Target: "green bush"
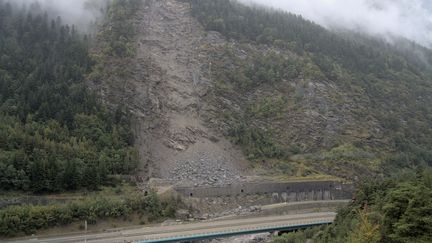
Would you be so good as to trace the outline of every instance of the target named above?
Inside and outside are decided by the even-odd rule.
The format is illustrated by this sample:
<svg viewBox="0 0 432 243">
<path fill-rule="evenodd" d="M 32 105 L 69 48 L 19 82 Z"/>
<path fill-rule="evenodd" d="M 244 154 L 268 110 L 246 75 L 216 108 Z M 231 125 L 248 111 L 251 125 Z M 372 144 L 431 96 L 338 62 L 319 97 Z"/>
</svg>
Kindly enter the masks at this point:
<svg viewBox="0 0 432 243">
<path fill-rule="evenodd" d="M 10 206 L 0 210 L 0 235 L 5 236 L 12 236 L 24 233 L 29 234 L 34 233 L 38 230 L 56 226 L 66 225 L 76 221 L 85 220 L 90 224 L 96 223 L 98 219 L 111 218 L 117 218 L 130 216 L 134 211 L 149 216 L 149 218 L 157 219 L 174 216 L 176 205 L 175 200 L 160 200 L 155 193 L 150 193 L 146 198 L 138 195 L 120 199 L 93 198 L 61 204 L 56 204 L 44 206 L 26 205 L 14 206 Z"/>
<path fill-rule="evenodd" d="M 284 150 L 272 140 L 269 133 L 265 132 L 260 129 L 247 126 L 243 123 L 239 123 L 241 124 L 236 124 L 229 130 L 228 135 L 232 138 L 233 142 L 243 147 L 245 152 L 249 159 L 272 158 L 282 158 L 286 156 Z"/>
<path fill-rule="evenodd" d="M 302 231 L 275 238 L 274 242 L 298 242 L 299 238 L 304 243 L 307 239 L 311 239 L 315 242 L 391 242 L 399 243 L 414 242 L 432 242 L 432 218 L 431 214 L 432 206 L 432 170 L 428 168 L 417 172 L 411 171 L 400 173 L 391 178 L 387 178 L 383 180 L 375 180 L 359 184 L 355 196 L 355 200 L 347 206 L 340 209 L 334 223 L 326 227 L 311 229 L 309 233 Z"/>
</svg>

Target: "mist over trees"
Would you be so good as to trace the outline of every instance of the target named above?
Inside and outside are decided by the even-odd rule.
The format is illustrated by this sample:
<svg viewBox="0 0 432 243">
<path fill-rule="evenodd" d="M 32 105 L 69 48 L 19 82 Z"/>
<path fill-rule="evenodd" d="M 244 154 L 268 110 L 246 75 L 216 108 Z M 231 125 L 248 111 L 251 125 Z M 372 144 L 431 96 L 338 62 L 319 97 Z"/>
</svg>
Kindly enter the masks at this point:
<svg viewBox="0 0 432 243">
<path fill-rule="evenodd" d="M 20 9 L 25 12 L 31 13 L 35 15 L 40 14 L 47 13 L 48 17 L 54 19 L 61 16 L 63 24 L 74 25 L 82 32 L 91 33 L 95 32 L 97 27 L 96 24 L 102 22 L 107 8 L 111 0 L 76 0 L 72 1 L 66 0 L 1 0 L 0 2 L 9 3 L 14 9 Z"/>
<path fill-rule="evenodd" d="M 249 161 L 270 170 L 277 166 L 281 175 L 303 177 L 329 175 L 355 180 L 358 173 L 373 171 L 373 179 L 358 180 L 358 191 L 349 206 L 341 209 L 334 224 L 328 227 L 290 234 L 277 238 L 275 242 L 294 242 L 311 239 L 321 242 L 432 242 L 432 171 L 432 106 L 432 50 L 403 39 L 394 46 L 382 40 L 350 32 L 333 32 L 298 15 L 242 4 L 233 0 L 183 0 L 191 3 L 192 13 L 208 31 L 219 31 L 231 45 L 221 45 L 209 51 L 210 75 L 215 87 L 203 96 L 215 95 L 226 99 L 226 104 L 218 103 L 214 113 L 221 112 L 225 135 L 242 148 Z M 0 191 L 25 194 L 55 193 L 82 190 L 78 194 L 96 191 L 106 185 L 119 185 L 116 175 L 132 175 L 137 169 L 138 159 L 128 111 L 121 107 L 104 105 L 88 86 L 88 80 L 96 83 L 113 74 L 126 79 L 134 67 L 129 61 L 135 57 L 137 42 L 132 18 L 141 0 L 113 0 L 107 8 L 104 4 L 108 1 L 45 1 L 33 2 L 0 0 Z M 154 192 L 144 197 L 134 184 L 134 191 L 123 197 L 121 186 L 109 188 L 117 194 L 116 198 L 83 197 L 63 204 L 43 205 L 17 205 L 0 209 L 0 235 L 32 234 L 38 230 L 84 220 L 94 224 L 100 218 L 129 217 L 137 212 L 155 219 L 175 215 L 176 202 L 160 201 Z M 303 115 L 293 122 L 299 125 L 325 115 L 329 106 L 340 111 L 332 113 L 332 117 L 354 114 L 352 130 L 331 130 L 309 147 L 279 142 L 276 132 L 283 133 L 283 115 L 291 111 L 303 114 L 312 111 L 318 115 L 309 120 L 303 120 Z M 321 99 L 317 103 L 326 103 L 323 112 L 312 103 L 304 110 L 306 88 L 311 83 L 330 87 L 329 93 L 336 91 L 345 95 L 344 99 Z M 98 20 L 98 11 L 105 14 L 96 39 L 80 27 Z M 355 125 L 369 122 L 374 130 L 356 133 Z M 350 131 L 341 135 L 348 140 L 324 141 L 340 131 Z M 273 92 L 277 84 L 284 83 L 291 87 Z M 265 85 L 267 89 L 256 96 L 247 96 Z M 230 101 L 232 97 L 249 101 L 238 105 Z M 96 40 L 99 46 L 90 55 L 90 49 Z M 312 129 L 319 130 L 319 119 Z M 235 109 L 223 111 L 224 105 Z M 343 174 L 331 174 L 338 170 Z M 382 137 L 375 139 L 375 133 Z"/>
<path fill-rule="evenodd" d="M 127 113 L 119 107 L 116 111 L 110 111 L 100 103 L 95 95 L 89 91 L 84 82 L 86 74 L 92 69 L 93 62 L 90 58 L 88 52 L 90 41 L 87 36 L 80 34 L 74 26 L 65 25 L 60 17 L 52 19 L 45 13 L 32 13 L 3 1 L 0 4 L 0 174 L 0 188 L 6 190 L 19 190 L 39 192 L 54 192 L 84 188 L 94 189 L 108 182 L 108 176 L 114 174 L 129 174 L 137 165 L 137 152 L 132 148 L 133 138 Z"/>
<path fill-rule="evenodd" d="M 383 142 L 368 146 L 371 137 L 341 146 L 310 148 L 317 156 L 305 156 L 307 162 L 317 160 L 307 165 L 320 165 L 329 161 L 335 167 L 328 169 L 331 174 L 340 166 L 351 163 L 354 168 L 363 155 L 368 163 L 376 158 L 368 151 L 377 151 L 381 154 L 375 178 L 360 176 L 353 201 L 346 207 L 340 210 L 334 223 L 330 226 L 290 233 L 274 239 L 276 243 L 306 242 L 311 239 L 315 242 L 432 242 L 431 208 L 432 202 L 431 186 L 432 142 L 431 96 L 432 90 L 431 69 L 432 51 L 407 40 L 393 46 L 382 40 L 350 32 L 332 32 L 295 14 L 253 6 L 246 6 L 235 1 L 191 0 L 194 14 L 207 30 L 219 31 L 227 40 L 242 47 L 241 51 L 235 50 L 235 44 L 221 48 L 212 63 L 213 78 L 218 81 L 217 94 L 227 99 L 231 96 L 244 97 L 266 85 L 267 90 L 281 86 L 274 85 L 283 82 L 301 80 L 308 82 L 324 83 L 331 82 L 350 96 L 359 98 L 354 101 L 363 108 L 353 111 L 361 117 L 372 117 L 377 119 L 384 136 Z M 297 162 L 288 156 L 300 154 L 302 150 L 279 146 L 275 135 L 265 130 L 275 124 L 267 122 L 263 117 L 269 116 L 275 119 L 286 110 L 278 108 L 285 97 L 268 96 L 260 102 L 256 102 L 243 113 L 227 110 L 224 114 L 234 126 L 227 132 L 234 142 L 242 146 L 249 158 L 263 164 L 276 159 L 284 161 L 288 172 L 292 170 L 289 166 Z M 276 50 L 269 55 L 255 54 L 247 49 L 248 44 Z M 344 176 L 351 171 L 346 167 L 342 167 Z"/>
<path fill-rule="evenodd" d="M 242 88 L 235 91 L 242 94 L 265 83 L 269 84 L 285 79 L 297 79 L 318 80 L 322 82 L 332 81 L 346 93 L 355 96 L 359 93 L 351 93 L 356 89 L 361 90 L 364 95 L 359 101 L 368 109 L 356 111 L 363 117 L 370 115 L 376 117 L 390 142 L 388 147 L 382 146 L 381 151 L 392 150 L 381 166 L 395 168 L 412 167 L 424 165 L 432 165 L 432 155 L 429 149 L 432 145 L 430 126 L 432 122 L 429 115 L 431 111 L 430 86 L 432 51 L 408 41 L 409 48 L 401 49 L 380 40 L 351 33 L 335 33 L 324 28 L 299 16 L 282 11 L 272 10 L 254 6 L 247 6 L 235 1 L 223 0 L 219 1 L 201 0 L 191 0 L 193 13 L 207 30 L 219 31 L 227 38 L 243 43 L 251 43 L 271 46 L 292 52 L 301 58 L 288 60 L 278 57 L 267 58 L 260 56 L 245 63 L 240 61 L 241 65 L 232 70 L 226 68 L 214 69 L 217 80 L 222 80 L 227 85 Z M 248 136 L 250 128 L 245 128 L 238 125 L 242 129 L 232 130 L 235 140 L 245 144 L 253 150 L 262 146 L 243 136 Z M 275 151 L 276 146 L 267 138 L 263 144 L 269 145 L 269 151 Z M 226 54 L 225 59 L 236 64 L 236 59 Z M 259 64 L 259 68 L 251 68 L 255 62 Z M 416 52 L 422 53 L 421 58 Z"/>
<path fill-rule="evenodd" d="M 286 11 L 301 15 L 305 18 L 313 21 L 329 29 L 342 29 L 360 33 L 383 39 L 387 42 L 393 43 L 400 38 L 408 39 L 429 48 L 432 48 L 432 40 L 431 36 L 432 28 L 432 7 L 429 0 L 381 0 L 377 1 L 371 0 L 331 0 L 333 1 L 319 0 L 285 1 L 272 0 L 239 0 L 246 4 L 256 4 Z"/>
</svg>

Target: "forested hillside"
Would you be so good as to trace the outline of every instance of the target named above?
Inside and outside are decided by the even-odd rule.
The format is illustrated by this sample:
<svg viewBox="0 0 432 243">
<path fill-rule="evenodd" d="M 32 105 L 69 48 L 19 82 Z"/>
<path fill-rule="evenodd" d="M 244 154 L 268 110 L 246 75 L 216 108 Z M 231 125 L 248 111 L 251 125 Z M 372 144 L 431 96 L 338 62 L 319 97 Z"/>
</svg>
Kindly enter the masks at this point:
<svg viewBox="0 0 432 243">
<path fill-rule="evenodd" d="M 243 147 L 249 157 L 256 161 L 267 161 L 264 165 L 270 166 L 288 174 L 307 174 L 323 172 L 351 178 L 356 174 L 364 174 L 388 171 L 382 167 L 413 167 L 431 163 L 432 155 L 430 151 L 432 134 L 431 99 L 432 86 L 431 73 L 432 51 L 403 39 L 393 45 L 375 38 L 348 32 L 333 32 L 293 14 L 254 6 L 247 6 L 231 0 L 211 1 L 192 1 L 193 12 L 206 29 L 221 32 L 231 44 L 225 46 L 209 48 L 208 53 L 212 58 L 212 78 L 216 83 L 214 93 L 206 97 L 211 102 L 222 104 L 222 108 L 216 116 L 224 125 L 220 126 L 232 139 Z"/>
<path fill-rule="evenodd" d="M 432 241 L 432 223 L 430 211 L 432 210 L 432 195 L 431 191 L 432 185 L 432 173 L 430 169 L 420 171 L 406 171 L 401 173 L 397 173 L 390 177 L 383 180 L 372 179 L 358 187 L 355 200 L 346 207 L 339 210 L 335 221 L 332 225 L 319 228 L 313 228 L 303 231 L 287 234 L 274 239 L 273 243 L 301 243 L 310 241 L 319 243 L 323 242 L 345 242 L 360 243 L 369 242 L 373 243 L 378 242 L 406 243 L 409 242 L 424 243 Z"/>
<path fill-rule="evenodd" d="M 256 216 L 261 214 L 250 203 L 275 202 L 273 193 L 239 195 L 198 200 L 190 193 L 182 204 L 177 188 L 204 188 L 251 183 L 329 179 L 353 183 L 357 190 L 351 203 L 340 210 L 334 224 L 275 237 L 276 242 L 406 242 L 432 242 L 432 171 L 432 51 L 405 39 L 396 39 L 391 43 L 379 38 L 349 31 L 328 29 L 294 14 L 230 0 L 114 0 L 86 2 L 100 10 L 101 20 L 87 34 L 57 17 L 54 9 L 45 12 L 37 3 L 20 5 L 11 0 L 0 0 L 0 237 L 39 233 L 48 228 L 57 227 L 62 231 L 84 230 L 83 220 L 92 226 L 99 220 L 106 220 L 101 227 L 120 227 L 164 220 L 177 214 L 186 221 L 243 215 L 243 211 Z M 319 193 L 324 199 L 327 192 L 320 188 Z M 206 212 L 211 207 L 219 213 Z"/>
<path fill-rule="evenodd" d="M 431 50 L 405 40 L 400 40 L 390 44 L 382 40 L 360 34 L 340 31 L 331 31 L 293 14 L 241 4 L 236 1 L 224 0 L 219 1 L 191 0 L 193 12 L 207 30 L 219 31 L 230 44 L 208 48 L 207 52 L 212 58 L 212 78 L 215 83 L 214 92 L 206 96 L 208 101 L 220 104 L 221 110 L 214 116 L 220 123 L 213 123 L 240 145 L 256 166 L 290 175 L 304 176 L 314 174 L 326 173 L 358 181 L 354 199 L 347 207 L 340 209 L 334 224 L 287 234 L 274 238 L 273 242 L 430 242 L 432 238 L 430 210 L 432 203 L 431 190 L 432 140 L 432 119 L 431 115 L 432 93 Z"/>
<path fill-rule="evenodd" d="M 108 110 L 86 86 L 84 81 L 87 74 L 92 70 L 94 63 L 90 57 L 88 51 L 91 41 L 88 37 L 79 33 L 75 27 L 63 24 L 60 17 L 54 19 L 43 12 L 30 12 L 0 0 L 0 183 L 0 190 L 18 190 L 38 192 L 54 192 L 84 188 L 94 189 L 108 182 L 111 174 L 127 174 L 133 171 L 137 163 L 137 154 L 132 147 L 133 138 L 127 113 L 120 108 Z"/>
<path fill-rule="evenodd" d="M 0 222 L 0 238 L 40 232 L 48 228 L 57 228 L 61 231 L 75 231 L 84 229 L 82 222 L 87 221 L 90 229 L 100 220 L 108 222 L 112 228 L 118 224 L 143 224 L 174 216 L 177 201 L 169 197 L 161 198 L 151 190 L 143 194 L 131 180 L 123 180 L 134 173 L 138 163 L 138 154 L 134 146 L 134 137 L 131 128 L 129 111 L 117 103 L 104 104 L 102 99 L 91 90 L 88 81 L 103 82 L 109 73 L 105 66 L 106 62 L 134 56 L 133 46 L 134 28 L 130 21 L 139 4 L 139 0 L 111 0 L 102 10 L 103 22 L 98 24 L 98 33 L 93 33 L 91 38 L 73 26 L 62 23 L 61 17 L 54 17 L 42 11 L 39 6 L 30 4 L 27 9 L 0 0 L 0 189 L 1 193 Z M 14 206 L 14 200 L 21 202 Z"/>
</svg>

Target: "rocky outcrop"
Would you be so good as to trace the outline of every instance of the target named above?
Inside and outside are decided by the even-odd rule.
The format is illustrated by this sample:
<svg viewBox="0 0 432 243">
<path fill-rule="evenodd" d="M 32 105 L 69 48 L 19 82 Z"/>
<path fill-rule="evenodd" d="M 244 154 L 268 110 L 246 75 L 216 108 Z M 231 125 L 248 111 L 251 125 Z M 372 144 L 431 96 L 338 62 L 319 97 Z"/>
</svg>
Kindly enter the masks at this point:
<svg viewBox="0 0 432 243">
<path fill-rule="evenodd" d="M 217 43 L 224 42 L 217 33 L 206 33 L 202 27 L 191 15 L 189 5 L 180 1 L 171 0 L 163 1 L 148 0 L 143 2 L 134 20 L 137 31 L 137 54 L 133 64 L 134 68 L 132 77 L 125 81 L 127 88 L 118 92 L 123 92 L 128 107 L 134 115 L 134 123 L 136 138 L 136 144 L 142 161 L 139 174 L 142 179 L 146 180 L 153 177 L 169 180 L 174 184 L 191 185 L 207 185 L 231 183 L 240 179 L 245 173 L 247 163 L 241 151 L 237 150 L 233 145 L 222 136 L 205 126 L 201 115 L 202 109 L 205 105 L 201 98 L 212 85 L 208 75 L 208 61 L 206 56 L 200 55 L 200 48 L 212 42 Z"/>
</svg>

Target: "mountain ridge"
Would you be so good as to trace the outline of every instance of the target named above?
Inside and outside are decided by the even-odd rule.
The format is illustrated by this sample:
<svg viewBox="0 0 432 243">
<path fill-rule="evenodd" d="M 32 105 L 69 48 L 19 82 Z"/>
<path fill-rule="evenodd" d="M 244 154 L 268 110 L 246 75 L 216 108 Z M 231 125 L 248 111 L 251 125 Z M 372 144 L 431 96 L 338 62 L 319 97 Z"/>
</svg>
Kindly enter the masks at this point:
<svg viewBox="0 0 432 243">
<path fill-rule="evenodd" d="M 281 131 L 292 130 L 289 125 L 302 127 L 297 131 L 316 131 L 319 139 L 335 140 L 330 146 L 319 145 L 314 147 L 305 146 L 312 137 L 305 134 L 299 137 L 303 142 L 294 145 L 294 150 L 301 148 L 303 155 L 275 156 L 285 164 L 308 164 L 311 169 L 309 173 L 318 172 L 313 167 L 322 169 L 327 167 L 326 173 L 340 169 L 339 175 L 353 177 L 353 166 L 359 171 L 372 171 L 378 173 L 395 159 L 404 164 L 402 157 L 407 156 L 415 159 L 415 164 L 430 163 L 427 147 L 430 143 L 426 136 L 430 131 L 429 126 L 428 105 L 431 101 L 430 66 L 425 64 L 415 53 L 399 50 L 394 46 L 382 41 L 352 34 L 345 36 L 330 31 L 298 16 L 284 12 L 246 6 L 234 1 L 190 1 L 193 8 L 192 12 L 207 30 L 218 31 L 230 41 L 229 47 L 216 51 L 221 64 L 218 68 L 213 68 L 213 77 L 220 85 L 216 89 L 217 96 L 224 96 L 232 105 L 242 107 L 236 110 L 231 108 L 221 111 L 219 116 L 227 112 L 231 113 L 236 121 L 231 125 L 231 137 L 248 150 L 263 154 L 261 150 L 281 150 L 270 144 L 287 144 L 290 136 L 280 137 Z M 283 112 L 287 116 L 297 113 L 298 121 L 281 126 L 276 123 L 268 122 L 260 127 L 254 124 L 265 120 L 251 117 L 249 108 L 260 96 L 251 96 L 243 101 L 235 102 L 237 97 L 245 97 L 254 92 L 258 94 L 265 89 L 270 97 L 284 96 L 292 100 L 299 96 L 301 100 Z M 321 116 L 326 117 L 327 122 L 317 122 L 320 126 L 327 124 L 340 130 L 336 133 L 323 135 L 324 127 L 318 129 L 310 123 Z M 419 51 L 430 61 L 431 51 L 408 41 L 415 49 Z M 262 146 L 256 140 L 271 129 L 276 130 L 276 136 L 268 135 Z M 289 95 L 278 92 L 284 87 L 289 88 L 285 81 L 296 87 Z M 247 129 L 232 132 L 248 116 Z M 266 59 L 266 54 L 258 50 L 267 48 L 274 50 L 275 55 Z M 272 159 L 272 151 L 269 156 L 258 156 L 257 160 Z M 341 120 L 349 118 L 345 124 L 335 122 L 334 118 Z M 282 150 L 289 151 L 289 148 L 283 146 Z M 372 161 L 362 165 L 362 161 Z M 409 138 L 402 142 L 401 137 Z"/>
</svg>

